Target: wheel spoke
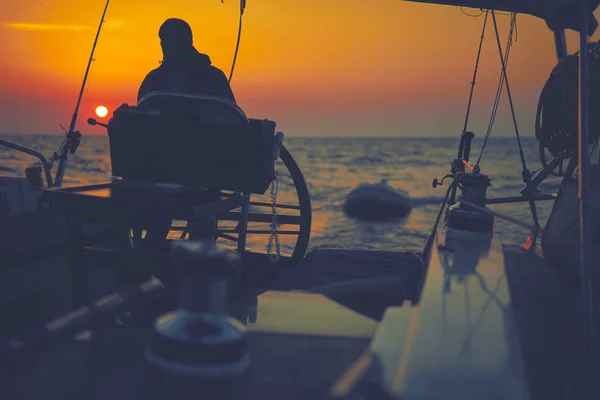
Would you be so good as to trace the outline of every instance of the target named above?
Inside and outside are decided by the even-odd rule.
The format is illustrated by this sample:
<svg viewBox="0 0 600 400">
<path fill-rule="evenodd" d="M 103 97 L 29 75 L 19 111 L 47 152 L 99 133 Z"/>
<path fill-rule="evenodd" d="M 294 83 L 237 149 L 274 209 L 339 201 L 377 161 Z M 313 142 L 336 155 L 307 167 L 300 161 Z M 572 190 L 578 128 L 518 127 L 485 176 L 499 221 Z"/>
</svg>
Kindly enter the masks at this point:
<svg viewBox="0 0 600 400">
<path fill-rule="evenodd" d="M 222 230 L 218 231 L 218 236 L 223 238 L 237 243 L 239 241 L 237 237 L 223 233 L 228 231 L 220 231 Z"/>
<path fill-rule="evenodd" d="M 263 230 L 247 230 L 246 234 L 271 234 L 271 231 Z M 277 231 L 278 236 L 279 235 L 297 235 L 301 232 L 297 231 Z M 219 232 L 222 233 L 239 233 L 237 230 L 233 229 L 220 229 Z"/>
<path fill-rule="evenodd" d="M 275 204 L 275 208 L 288 209 L 301 210 L 300 206 L 281 204 Z M 248 204 L 256 206 L 272 207 L 273 206 L 271 203 L 261 202 L 251 202 Z"/>
<path fill-rule="evenodd" d="M 277 214 L 277 225 L 292 225 L 297 226 L 299 230 L 282 230 L 276 231 L 276 235 L 296 236 L 295 246 L 282 243 L 282 248 L 291 251 L 291 255 L 285 257 L 292 260 L 297 260 L 303 257 L 306 252 L 309 242 L 312 219 L 312 211 L 310 197 L 305 180 L 297 164 L 287 149 L 282 145 L 279 160 L 283 163 L 292 178 L 284 177 L 280 178 L 280 183 L 286 181 L 286 185 L 293 184 L 299 205 L 281 204 L 256 201 L 249 201 L 249 206 L 262 207 L 268 207 L 270 211 L 258 212 L 249 212 L 247 222 L 269 224 L 273 223 L 273 215 L 270 209 L 293 210 L 297 211 L 300 215 Z M 241 211 L 229 211 L 217 215 L 218 221 L 237 221 L 237 226 L 233 227 L 229 223 L 212 233 L 223 239 L 238 243 L 241 227 Z M 246 235 L 258 235 L 264 236 L 274 233 L 271 229 L 255 225 L 252 229 L 246 229 Z M 186 226 L 172 226 L 171 230 L 181 232 L 181 240 L 188 234 Z M 223 196 L 231 196 L 231 194 L 224 193 Z"/>
<path fill-rule="evenodd" d="M 287 215 L 283 214 L 277 214 L 277 222 L 281 225 L 299 225 L 303 222 L 300 216 Z M 272 219 L 272 214 L 252 213 L 248 213 L 248 222 L 256 222 L 271 223 Z M 227 212 L 219 215 L 219 220 L 230 221 L 239 221 L 240 217 L 240 212 Z"/>
</svg>

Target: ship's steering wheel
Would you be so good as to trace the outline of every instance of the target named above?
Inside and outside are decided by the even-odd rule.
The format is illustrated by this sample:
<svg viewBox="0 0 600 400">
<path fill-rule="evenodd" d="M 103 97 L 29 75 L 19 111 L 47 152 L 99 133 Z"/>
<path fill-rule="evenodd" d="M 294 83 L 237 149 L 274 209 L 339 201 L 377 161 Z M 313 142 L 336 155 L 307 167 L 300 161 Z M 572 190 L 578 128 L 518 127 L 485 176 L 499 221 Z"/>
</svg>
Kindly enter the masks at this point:
<svg viewBox="0 0 600 400">
<path fill-rule="evenodd" d="M 279 158 L 276 163 L 276 175 L 279 182 L 279 192 L 285 184 L 293 184 L 295 194 L 289 194 L 280 202 L 272 203 L 270 198 L 265 201 L 259 197 L 269 196 L 270 189 L 264 196 L 252 195 L 249 202 L 250 207 L 248 215 L 247 246 L 251 248 L 260 243 L 266 245 L 266 241 L 259 238 L 268 238 L 272 233 L 270 228 L 274 209 L 277 215 L 277 221 L 279 225 L 292 228 L 278 230 L 276 235 L 283 236 L 280 257 L 287 258 L 294 262 L 300 259 L 305 255 L 309 244 L 312 216 L 311 202 L 306 182 L 296 162 L 286 147 L 282 145 Z M 232 211 L 219 216 L 219 222 L 226 226 L 218 226 L 218 235 L 220 239 L 237 242 L 237 238 L 231 234 L 237 233 L 241 217 L 241 211 Z M 295 197 L 297 204 L 287 204 L 288 199 L 293 201 Z M 288 172 L 289 176 L 284 176 L 285 170 Z M 231 226 L 231 222 L 235 222 L 236 226 Z M 272 252 L 275 254 L 275 245 Z"/>
<path fill-rule="evenodd" d="M 305 255 L 309 243 L 312 219 L 312 209 L 308 187 L 301 171 L 295 160 L 286 147 L 281 145 L 278 158 L 275 162 L 276 187 L 278 188 L 277 198 L 282 200 L 276 201 L 270 187 L 265 195 L 252 194 L 249 199 L 249 205 L 246 236 L 246 250 L 252 253 L 267 253 L 267 245 L 271 240 L 272 246 L 270 259 L 272 263 L 283 260 L 297 261 Z M 237 124 L 248 121 L 244 113 L 235 104 L 208 96 L 164 93 L 151 93 L 140 100 L 137 107 L 156 109 L 175 107 L 180 110 L 182 104 L 188 112 L 202 113 L 204 117 Z M 237 243 L 242 221 L 242 211 L 234 210 L 218 215 L 217 239 Z M 186 227 L 176 223 L 171 230 L 181 231 L 180 240 L 188 237 Z M 276 215 L 277 225 L 274 230 L 272 225 L 274 213 Z M 285 190 L 293 186 L 293 193 L 286 193 Z M 281 247 L 278 243 L 281 238 Z M 285 229 L 279 229 L 280 225 Z"/>
</svg>

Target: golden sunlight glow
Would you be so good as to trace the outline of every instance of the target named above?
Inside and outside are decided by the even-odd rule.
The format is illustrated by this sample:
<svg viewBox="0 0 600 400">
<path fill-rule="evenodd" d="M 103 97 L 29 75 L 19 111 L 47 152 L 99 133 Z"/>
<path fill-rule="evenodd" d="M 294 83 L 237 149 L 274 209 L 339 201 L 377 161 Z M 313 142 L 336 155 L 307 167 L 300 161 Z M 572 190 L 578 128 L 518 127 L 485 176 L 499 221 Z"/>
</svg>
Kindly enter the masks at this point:
<svg viewBox="0 0 600 400">
<path fill-rule="evenodd" d="M 390 0 L 378 0 L 376 4 L 362 0 L 346 0 L 342 8 L 337 1 L 306 0 L 302 1 L 262 0 L 248 2 L 232 85 L 238 104 L 251 118 L 268 118 L 276 121 L 288 135 L 319 135 L 336 134 L 449 135 L 461 132 L 483 20 L 465 15 L 459 8 Z M 47 133 L 72 115 L 100 18 L 106 0 L 55 0 L 51 1 L 3 0 L 0 30 L 0 133 Z M 162 58 L 158 30 L 164 19 L 181 17 L 191 24 L 196 49 L 209 55 L 214 65 L 229 75 L 237 36 L 239 5 L 236 1 L 155 0 L 119 1 L 110 4 L 96 50 L 81 107 L 92 111 L 100 101 L 112 110 L 124 103 L 135 104 L 140 84 L 148 72 L 158 67 Z M 508 72 L 513 96 L 525 129 L 531 130 L 539 93 L 556 62 L 552 33 L 543 21 L 529 16 L 518 16 L 518 37 L 512 49 Z M 500 72 L 499 58 L 492 26 L 488 26 L 476 86 L 473 115 L 476 131 L 485 131 Z M 503 15 L 498 18 L 502 42 L 507 40 L 509 18 Z M 577 42 L 575 32 L 568 32 L 569 50 L 574 53 Z M 512 127 L 509 116 L 501 113 L 497 126 Z"/>
<path fill-rule="evenodd" d="M 107 107 L 101 105 L 101 106 L 96 107 L 96 108 L 95 112 L 98 117 L 103 118 L 107 116 L 108 115 L 108 111 Z"/>
<path fill-rule="evenodd" d="M 8 23 L 4 23 L 3 26 L 9 29 L 19 30 L 26 31 L 68 31 L 79 32 L 90 29 L 90 26 L 80 25 L 70 25 L 52 24 L 32 23 L 28 23 L 10 22 Z"/>
</svg>

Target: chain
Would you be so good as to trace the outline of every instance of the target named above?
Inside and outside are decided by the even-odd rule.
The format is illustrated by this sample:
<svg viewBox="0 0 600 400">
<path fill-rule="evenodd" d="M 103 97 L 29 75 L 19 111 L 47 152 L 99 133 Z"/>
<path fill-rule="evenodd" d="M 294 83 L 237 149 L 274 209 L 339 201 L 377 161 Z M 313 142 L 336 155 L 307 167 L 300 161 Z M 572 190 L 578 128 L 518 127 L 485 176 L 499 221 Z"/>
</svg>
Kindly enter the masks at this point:
<svg viewBox="0 0 600 400">
<path fill-rule="evenodd" d="M 279 259 L 281 255 L 281 250 L 280 243 L 278 235 L 278 231 L 279 225 L 277 219 L 276 201 L 278 190 L 278 185 L 279 183 L 277 177 L 274 177 L 271 187 L 271 193 L 272 219 L 270 228 L 271 230 L 267 246 L 267 252 L 268 258 L 271 263 L 276 263 Z M 275 245 L 275 254 L 273 254 L 273 248 Z"/>
</svg>

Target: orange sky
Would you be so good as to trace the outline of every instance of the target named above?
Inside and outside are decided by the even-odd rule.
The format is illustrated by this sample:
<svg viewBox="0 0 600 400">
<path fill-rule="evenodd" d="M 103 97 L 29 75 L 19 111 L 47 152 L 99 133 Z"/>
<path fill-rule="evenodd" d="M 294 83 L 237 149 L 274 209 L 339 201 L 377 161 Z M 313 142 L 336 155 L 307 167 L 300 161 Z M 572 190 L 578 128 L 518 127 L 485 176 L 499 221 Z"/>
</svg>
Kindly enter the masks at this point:
<svg viewBox="0 0 600 400">
<path fill-rule="evenodd" d="M 289 136 L 359 135 L 456 136 L 461 132 L 483 17 L 470 18 L 456 8 L 389 0 L 366 1 L 350 0 L 248 0 L 242 40 L 232 86 L 239 104 L 250 117 L 274 119 Z M 59 123 L 68 127 L 105 0 L 3 0 L 0 10 L 0 133 L 61 133 Z M 169 2 L 154 0 L 112 0 L 96 52 L 81 110 L 78 128 L 87 134 L 103 134 L 102 128 L 86 126 L 85 121 L 97 105 L 103 104 L 112 109 L 124 102 L 134 104 L 139 84 L 147 72 L 157 66 L 161 56 L 157 33 L 159 25 L 168 17 L 179 17 L 187 20 L 193 28 L 196 47 L 211 56 L 213 63 L 229 74 L 236 39 L 239 2 L 234 0 L 173 0 Z M 543 21 L 526 16 L 518 16 L 518 39 L 513 48 L 508 74 L 523 135 L 532 135 L 534 112 L 540 90 L 555 62 L 552 34 Z M 475 97 L 471 130 L 484 134 L 499 74 L 499 58 L 492 28 L 489 24 Z M 496 134 L 512 134 L 512 127 L 507 103 L 503 102 L 497 121 Z M 503 43 L 506 39 L 508 16 L 499 16 Z M 569 32 L 570 51 L 575 51 L 577 36 Z"/>
</svg>

